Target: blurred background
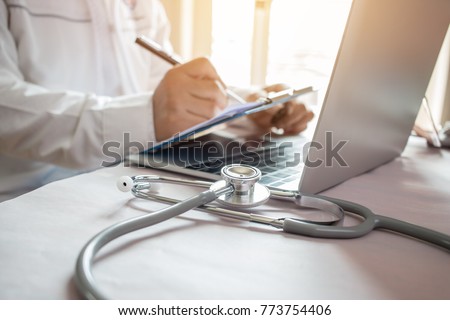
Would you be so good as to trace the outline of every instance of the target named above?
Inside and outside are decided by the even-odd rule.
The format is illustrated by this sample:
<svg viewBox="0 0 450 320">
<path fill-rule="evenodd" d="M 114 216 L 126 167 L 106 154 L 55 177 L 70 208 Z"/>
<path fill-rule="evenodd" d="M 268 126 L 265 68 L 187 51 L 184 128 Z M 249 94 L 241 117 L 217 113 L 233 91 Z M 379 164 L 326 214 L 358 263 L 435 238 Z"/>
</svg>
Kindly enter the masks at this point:
<svg viewBox="0 0 450 320">
<path fill-rule="evenodd" d="M 328 83 L 351 5 L 352 0 L 161 0 L 165 7 L 172 26 L 171 39 L 175 52 L 185 59 L 189 59 L 201 56 L 209 57 L 226 83 L 231 85 L 244 87 L 282 82 L 294 86 L 316 85 L 325 89 Z M 427 95 L 435 122 L 441 124 L 450 120 L 450 31 L 445 41 L 428 90 Z M 318 101 L 323 98 L 324 90 Z"/>
</svg>

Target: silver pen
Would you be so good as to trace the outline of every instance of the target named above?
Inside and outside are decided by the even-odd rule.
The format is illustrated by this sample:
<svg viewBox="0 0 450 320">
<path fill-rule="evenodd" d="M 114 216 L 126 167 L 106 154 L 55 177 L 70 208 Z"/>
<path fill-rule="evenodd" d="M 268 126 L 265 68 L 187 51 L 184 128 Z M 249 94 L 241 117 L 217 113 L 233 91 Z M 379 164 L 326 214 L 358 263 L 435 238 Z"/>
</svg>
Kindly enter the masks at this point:
<svg viewBox="0 0 450 320">
<path fill-rule="evenodd" d="M 183 64 L 180 60 L 172 56 L 165 51 L 163 49 L 160 45 L 151 39 L 145 36 L 141 35 L 136 38 L 135 42 L 144 48 L 148 50 L 172 65 Z M 235 100 L 242 104 L 248 103 L 246 101 L 234 92 L 227 88 L 228 89 L 220 88 L 225 90 L 227 95 Z M 218 85 L 222 87 L 221 83 L 217 80 Z"/>
</svg>

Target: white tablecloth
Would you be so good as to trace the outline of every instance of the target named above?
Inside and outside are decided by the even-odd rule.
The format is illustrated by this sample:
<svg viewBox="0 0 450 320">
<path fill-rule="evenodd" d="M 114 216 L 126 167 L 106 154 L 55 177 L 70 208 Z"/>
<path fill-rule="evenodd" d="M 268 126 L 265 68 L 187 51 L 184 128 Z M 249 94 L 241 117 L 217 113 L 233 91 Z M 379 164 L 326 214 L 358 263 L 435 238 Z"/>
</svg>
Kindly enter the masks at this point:
<svg viewBox="0 0 450 320">
<path fill-rule="evenodd" d="M 362 238 L 351 240 L 317 239 L 287 234 L 268 227 L 232 221 L 198 211 L 192 211 L 174 219 L 116 240 L 101 251 L 94 268 L 94 273 L 102 290 L 112 298 L 125 299 L 450 299 L 450 252 L 423 242 L 382 231 L 375 231 Z M 115 222 L 161 208 L 166 205 L 133 198 L 130 193 L 121 193 L 116 190 L 115 181 L 121 175 L 157 173 L 155 170 L 118 167 L 99 170 L 50 184 L 23 196 L 0 204 L 0 299 L 80 299 L 73 281 L 75 262 L 80 249 L 97 232 Z M 428 148 L 422 140 L 411 138 L 403 156 L 385 165 L 328 190 L 324 194 L 360 203 L 371 208 L 377 213 L 404 220 L 445 233 L 450 235 L 450 151 Z M 193 188 L 174 186 L 160 186 L 158 192 L 183 197 L 198 191 Z M 294 210 L 283 202 L 273 201 L 263 210 L 271 214 L 278 208 L 292 215 Z"/>
</svg>

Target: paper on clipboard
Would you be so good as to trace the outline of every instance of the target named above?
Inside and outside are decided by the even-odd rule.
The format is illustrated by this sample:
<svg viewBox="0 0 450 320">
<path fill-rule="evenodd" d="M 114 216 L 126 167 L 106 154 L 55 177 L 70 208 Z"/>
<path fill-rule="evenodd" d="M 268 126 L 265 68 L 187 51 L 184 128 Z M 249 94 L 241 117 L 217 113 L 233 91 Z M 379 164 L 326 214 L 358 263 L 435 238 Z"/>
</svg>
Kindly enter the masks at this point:
<svg viewBox="0 0 450 320">
<path fill-rule="evenodd" d="M 243 104 L 236 104 L 230 105 L 214 117 L 177 134 L 166 140 L 162 141 L 146 151 L 147 152 L 154 152 L 164 148 L 169 145 L 188 138 L 195 134 L 202 132 L 212 127 L 240 117 L 249 114 L 267 109 L 273 106 L 281 104 L 293 99 L 301 95 L 315 91 L 314 87 L 310 86 L 299 89 L 291 89 L 269 94 L 267 98 L 262 98 L 256 101 Z"/>
</svg>

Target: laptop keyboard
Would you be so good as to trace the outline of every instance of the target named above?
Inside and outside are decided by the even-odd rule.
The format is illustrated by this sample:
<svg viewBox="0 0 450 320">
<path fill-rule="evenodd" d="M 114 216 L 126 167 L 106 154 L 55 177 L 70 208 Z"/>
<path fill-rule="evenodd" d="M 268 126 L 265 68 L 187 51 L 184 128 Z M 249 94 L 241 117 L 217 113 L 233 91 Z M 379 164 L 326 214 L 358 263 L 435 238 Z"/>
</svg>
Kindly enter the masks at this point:
<svg viewBox="0 0 450 320">
<path fill-rule="evenodd" d="M 263 146 L 257 150 L 249 150 L 241 149 L 239 153 L 224 159 L 216 159 L 213 161 L 204 161 L 186 166 L 186 168 L 205 172 L 212 174 L 219 175 L 223 166 L 230 164 L 245 164 L 254 166 L 261 170 L 262 176 L 260 182 L 268 186 L 277 187 L 293 181 L 299 181 L 303 164 L 303 146 L 307 143 L 307 139 L 296 139 L 296 141 L 290 141 L 286 144 L 286 140 L 282 140 Z"/>
</svg>

